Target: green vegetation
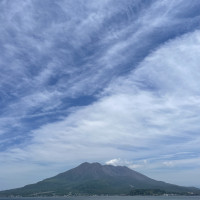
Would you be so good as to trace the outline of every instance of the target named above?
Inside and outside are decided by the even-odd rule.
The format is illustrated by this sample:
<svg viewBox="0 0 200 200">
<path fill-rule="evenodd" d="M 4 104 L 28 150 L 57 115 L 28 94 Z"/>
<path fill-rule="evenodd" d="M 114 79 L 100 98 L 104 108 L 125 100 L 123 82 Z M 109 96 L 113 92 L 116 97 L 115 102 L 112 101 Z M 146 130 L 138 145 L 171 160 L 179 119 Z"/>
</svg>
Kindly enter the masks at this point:
<svg viewBox="0 0 200 200">
<path fill-rule="evenodd" d="M 164 195 L 178 195 L 191 196 L 200 195 L 200 193 L 186 192 L 187 191 L 183 192 L 166 192 L 165 190 L 155 189 L 133 189 L 130 191 L 130 195 L 132 196 L 139 195 L 157 196 Z"/>
<path fill-rule="evenodd" d="M 153 195 L 154 196 L 167 194 L 167 192 L 163 190 L 157 189 L 134 189 L 132 190 L 131 190 L 130 194 L 131 196 L 138 195 Z"/>
</svg>

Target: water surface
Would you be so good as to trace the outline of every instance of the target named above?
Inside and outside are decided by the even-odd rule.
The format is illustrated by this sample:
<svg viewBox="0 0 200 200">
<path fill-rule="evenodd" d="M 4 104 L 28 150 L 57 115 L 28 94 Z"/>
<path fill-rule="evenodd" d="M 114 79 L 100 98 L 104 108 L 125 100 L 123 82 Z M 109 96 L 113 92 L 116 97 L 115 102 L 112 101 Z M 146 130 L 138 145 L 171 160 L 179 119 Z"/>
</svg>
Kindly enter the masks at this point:
<svg viewBox="0 0 200 200">
<path fill-rule="evenodd" d="M 25 197 L 21 198 L 16 197 L 12 198 L 0 198 L 0 200 L 200 200 L 200 196 L 83 196 L 81 197 Z"/>
</svg>

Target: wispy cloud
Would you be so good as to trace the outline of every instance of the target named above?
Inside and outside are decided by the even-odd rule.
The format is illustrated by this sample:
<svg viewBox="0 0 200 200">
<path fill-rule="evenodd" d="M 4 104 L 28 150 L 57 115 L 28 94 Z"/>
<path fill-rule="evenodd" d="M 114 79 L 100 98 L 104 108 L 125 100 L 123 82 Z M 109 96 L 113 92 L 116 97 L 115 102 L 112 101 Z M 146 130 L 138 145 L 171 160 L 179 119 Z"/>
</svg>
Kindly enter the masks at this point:
<svg viewBox="0 0 200 200">
<path fill-rule="evenodd" d="M 198 132 L 200 128 L 199 121 L 200 102 L 199 97 L 199 82 L 200 78 L 199 63 L 200 46 L 199 16 L 198 9 L 200 5 L 198 1 L 188 2 L 183 0 L 171 1 L 114 1 L 93 1 L 89 3 L 81 1 L 34 1 L 29 0 L 16 3 L 11 1 L 0 1 L 1 8 L 0 48 L 1 52 L 0 59 L 0 99 L 1 103 L 0 128 L 0 161 L 4 163 L 2 169 L 6 170 L 6 166 L 11 164 L 23 174 L 22 168 L 30 168 L 27 173 L 36 173 L 48 163 L 52 174 L 86 160 L 118 165 L 126 165 L 151 174 L 155 170 L 161 170 L 178 169 L 180 165 L 184 165 L 186 169 L 196 168 L 200 164 L 195 164 L 200 154 L 198 147 L 200 140 Z M 17 186 L 17 183 L 3 186 L 0 189 Z M 27 179 L 23 179 L 20 185 L 27 183 Z M 16 173 L 9 170 L 11 178 Z M 46 173 L 43 177 L 50 175 Z M 171 180 L 175 182 L 171 175 Z"/>
</svg>

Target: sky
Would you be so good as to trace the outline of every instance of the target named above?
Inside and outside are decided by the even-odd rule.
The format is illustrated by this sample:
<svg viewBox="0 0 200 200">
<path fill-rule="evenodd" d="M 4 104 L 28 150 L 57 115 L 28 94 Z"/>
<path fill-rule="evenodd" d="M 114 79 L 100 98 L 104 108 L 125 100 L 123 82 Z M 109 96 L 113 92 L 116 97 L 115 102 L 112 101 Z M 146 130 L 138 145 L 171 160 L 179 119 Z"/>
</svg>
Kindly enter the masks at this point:
<svg viewBox="0 0 200 200">
<path fill-rule="evenodd" d="M 82 0 L 0 0 L 0 135 L 0 190 L 15 188 L 39 181 L 70 169 L 84 162 L 99 162 L 103 164 L 124 165 L 155 179 L 185 186 L 193 186 L 200 187 L 200 71 L 200 0 L 194 0 Z"/>
</svg>

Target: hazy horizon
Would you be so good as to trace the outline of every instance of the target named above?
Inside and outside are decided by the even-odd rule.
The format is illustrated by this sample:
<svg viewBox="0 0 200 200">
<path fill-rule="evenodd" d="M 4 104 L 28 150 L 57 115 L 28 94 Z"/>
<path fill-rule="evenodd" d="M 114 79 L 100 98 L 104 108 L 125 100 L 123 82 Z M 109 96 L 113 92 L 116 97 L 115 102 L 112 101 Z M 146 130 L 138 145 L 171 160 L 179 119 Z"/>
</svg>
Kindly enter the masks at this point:
<svg viewBox="0 0 200 200">
<path fill-rule="evenodd" d="M 8 0 L 1 0 L 0 5 L 0 67 L 1 71 L 0 80 L 0 190 L 15 188 L 39 181 L 70 169 L 84 162 L 98 162 L 102 164 L 123 165 L 157 180 L 180 185 L 200 187 L 200 133 L 200 65 L 200 0 L 174 0 L 74 0 L 20 0 L 16 1 Z"/>
</svg>

